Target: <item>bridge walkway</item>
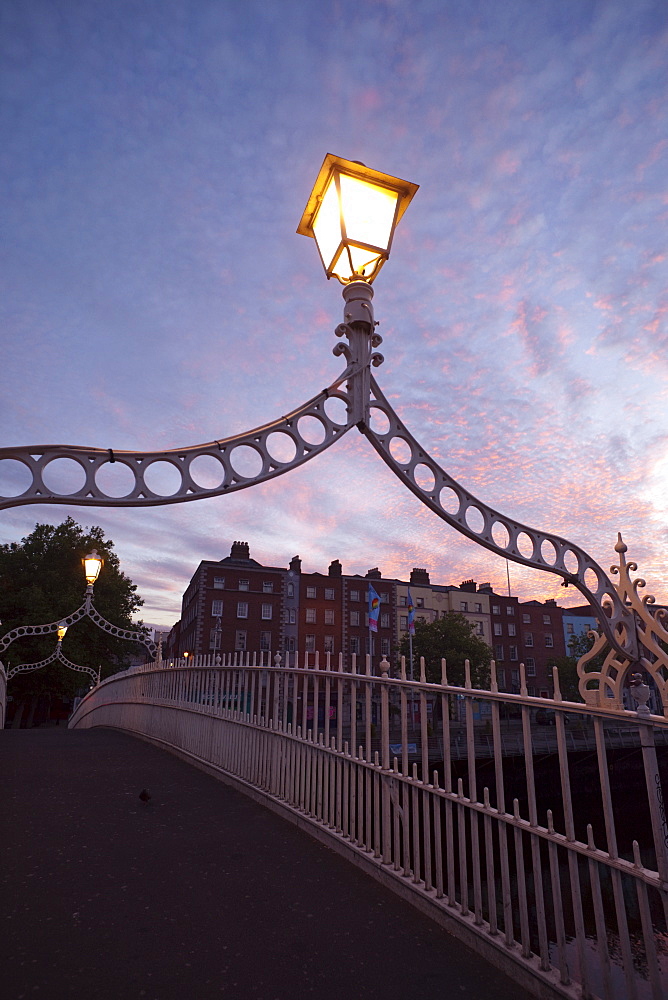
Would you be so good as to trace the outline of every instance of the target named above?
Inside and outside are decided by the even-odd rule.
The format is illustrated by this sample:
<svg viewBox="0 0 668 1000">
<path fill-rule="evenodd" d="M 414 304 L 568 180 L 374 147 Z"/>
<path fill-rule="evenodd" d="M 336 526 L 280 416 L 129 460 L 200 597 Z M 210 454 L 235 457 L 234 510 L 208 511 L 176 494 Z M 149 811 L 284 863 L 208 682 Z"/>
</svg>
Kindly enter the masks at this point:
<svg viewBox="0 0 668 1000">
<path fill-rule="evenodd" d="M 249 798 L 171 754 L 126 734 L 106 729 L 74 730 L 55 728 L 0 732 L 0 834 L 2 838 L 0 962 L 4 1000 L 42 997 L 48 1000 L 210 1000 L 296 1000 L 315 996 L 321 1000 L 455 1000 L 519 1000 L 527 994 L 430 921 L 331 850 Z M 145 787 L 152 797 L 145 805 L 138 796 Z"/>
</svg>

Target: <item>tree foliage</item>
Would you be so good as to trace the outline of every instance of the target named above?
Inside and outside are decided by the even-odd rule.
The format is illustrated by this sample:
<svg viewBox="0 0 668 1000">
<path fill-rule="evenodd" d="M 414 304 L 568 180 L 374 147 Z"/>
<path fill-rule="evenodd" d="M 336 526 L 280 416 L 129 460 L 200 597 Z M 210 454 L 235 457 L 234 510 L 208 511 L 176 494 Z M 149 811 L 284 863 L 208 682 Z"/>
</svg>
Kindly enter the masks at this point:
<svg viewBox="0 0 668 1000">
<path fill-rule="evenodd" d="M 69 517 L 61 525 L 37 524 L 33 532 L 19 542 L 0 546 L 0 636 L 22 625 L 45 624 L 58 621 L 75 611 L 83 603 L 86 589 L 81 559 L 94 547 L 103 558 L 104 565 L 95 587 L 94 606 L 106 620 L 122 628 L 138 630 L 132 616 L 143 602 L 136 592 L 136 587 L 122 571 L 111 540 L 106 539 L 100 527 L 85 529 Z M 62 644 L 62 654 L 76 664 L 100 669 L 103 677 L 125 667 L 131 654 L 141 650 L 142 646 L 118 639 L 103 631 L 86 617 L 69 628 Z M 88 675 L 68 668 L 57 662 L 38 670 L 14 676 L 10 684 L 10 692 L 16 699 L 49 692 L 52 696 L 71 697 L 77 690 L 88 686 Z M 56 647 L 56 634 L 24 638 L 14 641 L 2 655 L 5 665 L 36 662 L 51 655 Z"/>
<path fill-rule="evenodd" d="M 427 680 L 436 683 L 441 681 L 441 659 L 446 658 L 448 683 L 463 685 L 465 678 L 464 660 L 470 660 L 472 681 L 475 687 L 486 687 L 489 682 L 489 665 L 492 654 L 490 647 L 474 631 L 475 625 L 462 614 L 451 612 L 431 623 L 416 620 L 413 641 L 413 655 L 417 678 L 420 658 L 424 656 Z M 405 634 L 400 645 L 400 654 L 409 659 L 409 637 Z"/>
</svg>

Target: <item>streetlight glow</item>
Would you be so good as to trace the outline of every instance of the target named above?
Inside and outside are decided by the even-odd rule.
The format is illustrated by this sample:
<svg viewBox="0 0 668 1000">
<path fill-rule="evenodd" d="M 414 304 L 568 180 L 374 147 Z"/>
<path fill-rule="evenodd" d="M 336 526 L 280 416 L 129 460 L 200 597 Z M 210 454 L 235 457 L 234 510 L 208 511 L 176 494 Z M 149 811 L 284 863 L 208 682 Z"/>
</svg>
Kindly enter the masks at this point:
<svg viewBox="0 0 668 1000">
<path fill-rule="evenodd" d="M 93 586 L 99 575 L 104 560 L 98 554 L 96 548 L 93 551 L 83 558 L 84 569 L 86 581 L 89 586 Z"/>
<path fill-rule="evenodd" d="M 62 641 L 67 631 L 68 627 L 64 622 L 61 622 L 57 629 L 57 638 L 59 643 Z"/>
<path fill-rule="evenodd" d="M 418 185 L 369 168 L 360 163 L 327 154 L 319 173 L 297 230 L 299 234 L 314 237 L 327 277 L 335 277 L 343 284 L 356 280 L 373 281 L 389 256 L 394 230 L 410 201 L 418 189 Z"/>
</svg>

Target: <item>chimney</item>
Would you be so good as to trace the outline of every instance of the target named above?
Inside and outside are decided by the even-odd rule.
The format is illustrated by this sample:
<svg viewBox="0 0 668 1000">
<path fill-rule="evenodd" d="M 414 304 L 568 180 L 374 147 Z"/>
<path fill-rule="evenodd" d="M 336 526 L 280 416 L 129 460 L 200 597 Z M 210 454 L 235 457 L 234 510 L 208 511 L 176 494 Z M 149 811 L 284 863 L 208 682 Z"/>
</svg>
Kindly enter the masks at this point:
<svg viewBox="0 0 668 1000">
<path fill-rule="evenodd" d="M 329 577 L 342 578 L 342 566 L 339 560 L 337 559 L 330 562 L 328 573 Z"/>
<path fill-rule="evenodd" d="M 378 567 L 374 567 L 376 568 L 369 569 L 365 577 L 367 579 L 372 579 L 377 580 L 382 579 L 382 575 Z"/>
<path fill-rule="evenodd" d="M 483 582 L 478 587 L 478 593 L 484 593 L 493 594 L 493 590 L 491 584 L 488 582 Z"/>
<path fill-rule="evenodd" d="M 477 585 L 475 580 L 470 579 L 462 582 L 459 589 L 464 592 L 475 593 L 477 589 Z"/>
<path fill-rule="evenodd" d="M 290 565 L 290 570 L 297 574 L 301 574 L 301 558 L 297 555 L 292 558 Z"/>
<path fill-rule="evenodd" d="M 249 550 L 249 544 L 246 542 L 234 541 L 231 548 L 230 554 L 230 558 L 235 559 L 248 560 L 250 559 Z"/>
<path fill-rule="evenodd" d="M 425 568 L 413 568 L 410 575 L 410 583 L 414 585 L 423 585 L 430 586 L 430 579 L 429 574 Z"/>
</svg>

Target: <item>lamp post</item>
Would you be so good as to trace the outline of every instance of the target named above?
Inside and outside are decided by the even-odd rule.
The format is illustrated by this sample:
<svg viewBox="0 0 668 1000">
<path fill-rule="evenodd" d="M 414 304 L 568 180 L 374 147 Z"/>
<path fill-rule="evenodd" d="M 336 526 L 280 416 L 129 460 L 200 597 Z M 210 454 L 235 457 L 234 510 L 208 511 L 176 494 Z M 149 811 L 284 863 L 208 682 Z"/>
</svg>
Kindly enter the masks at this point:
<svg viewBox="0 0 668 1000">
<path fill-rule="evenodd" d="M 598 672 L 580 669 L 580 690 L 587 701 L 607 697 L 606 707 L 617 707 L 621 683 L 630 669 L 650 671 L 664 702 L 668 706 L 668 657 L 662 644 L 668 644 L 668 629 L 636 590 L 645 583 L 630 581 L 627 571 L 637 565 L 623 562 L 626 547 L 620 538 L 616 547 L 621 563 L 610 571 L 619 578 L 616 584 L 586 551 L 565 538 L 525 525 L 485 504 L 449 475 L 415 438 L 401 420 L 370 372 L 385 360 L 376 349 L 382 342 L 374 322 L 372 284 L 390 255 L 395 229 L 417 189 L 417 185 L 328 153 L 325 158 L 297 231 L 314 238 L 325 273 L 343 284 L 344 322 L 337 326 L 334 354 L 346 358 L 346 369 L 328 387 L 284 417 L 244 433 L 203 444 L 166 451 L 138 452 L 76 446 L 26 446 L 0 449 L 0 459 L 19 461 L 28 471 L 31 482 L 20 496 L 0 496 L 0 509 L 30 503 L 59 503 L 84 506 L 143 507 L 195 501 L 244 489 L 283 474 L 316 457 L 356 426 L 389 468 L 420 501 L 457 532 L 504 559 L 559 576 L 564 584 L 576 587 L 590 605 L 602 629 L 596 652 L 607 650 L 604 669 Z M 48 463 L 64 458 L 74 461 L 83 472 L 84 484 L 73 492 L 53 495 L 43 481 Z M 114 462 L 123 464 L 133 478 L 133 485 L 124 497 L 112 497 L 103 489 L 101 471 Z M 181 480 L 169 498 L 154 493 L 146 477 L 153 463 L 170 463 Z M 202 487 L 190 470 L 193 462 L 203 456 L 217 460 L 222 474 L 216 487 Z M 261 459 L 260 471 L 250 477 L 235 471 L 235 449 L 251 448 Z M 286 462 L 275 457 L 270 438 L 278 433 L 287 435 L 295 445 L 295 455 Z M 322 440 L 315 446 L 300 430 L 313 417 L 323 428 Z M 327 407 L 332 397 L 345 403 L 346 417 L 334 416 Z M 387 429 L 380 432 L 370 425 L 371 411 L 384 415 Z M 408 451 L 408 459 L 397 459 L 391 447 L 398 439 Z"/>
</svg>

